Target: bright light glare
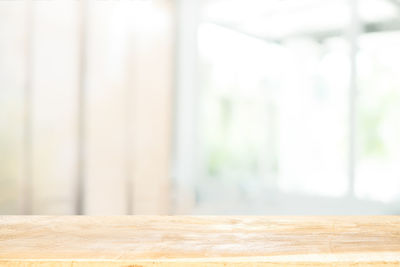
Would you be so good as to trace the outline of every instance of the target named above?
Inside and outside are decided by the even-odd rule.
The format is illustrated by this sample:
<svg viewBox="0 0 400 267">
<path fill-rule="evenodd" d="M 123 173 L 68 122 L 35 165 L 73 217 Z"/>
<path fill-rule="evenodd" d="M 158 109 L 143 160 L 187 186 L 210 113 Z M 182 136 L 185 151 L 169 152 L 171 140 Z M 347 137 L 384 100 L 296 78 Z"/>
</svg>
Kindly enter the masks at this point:
<svg viewBox="0 0 400 267">
<path fill-rule="evenodd" d="M 162 9 L 156 2 L 150 1 L 121 1 L 118 7 L 115 11 L 114 15 L 116 20 L 123 21 L 127 24 L 132 31 L 145 34 L 150 34 L 163 31 L 165 28 L 167 17 L 167 11 Z"/>
</svg>

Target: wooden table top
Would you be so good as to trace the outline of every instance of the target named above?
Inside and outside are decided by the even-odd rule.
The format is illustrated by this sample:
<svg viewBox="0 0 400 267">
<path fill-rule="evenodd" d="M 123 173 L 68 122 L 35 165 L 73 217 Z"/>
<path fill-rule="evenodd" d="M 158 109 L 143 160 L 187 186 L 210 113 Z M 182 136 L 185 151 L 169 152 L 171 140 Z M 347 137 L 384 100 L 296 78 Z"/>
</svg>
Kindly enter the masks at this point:
<svg viewBox="0 0 400 267">
<path fill-rule="evenodd" d="M 2 216 L 0 220 L 0 266 L 160 266 L 280 266 L 400 266 L 400 216 L 292 217 L 234 216 L 230 217 L 210 216 L 117 216 L 101 217 L 79 216 Z"/>
</svg>

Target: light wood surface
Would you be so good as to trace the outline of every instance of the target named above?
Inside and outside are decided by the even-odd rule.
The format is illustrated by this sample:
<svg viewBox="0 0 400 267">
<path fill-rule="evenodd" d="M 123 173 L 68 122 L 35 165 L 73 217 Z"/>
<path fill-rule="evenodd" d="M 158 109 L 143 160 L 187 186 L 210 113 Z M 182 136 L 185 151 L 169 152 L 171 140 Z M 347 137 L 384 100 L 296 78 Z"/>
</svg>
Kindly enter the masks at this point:
<svg viewBox="0 0 400 267">
<path fill-rule="evenodd" d="M 400 266 L 400 216 L 370 217 L 254 217 L 238 216 L 230 217 L 154 216 L 134 216 L 102 217 L 72 216 L 5 216 L 0 218 L 0 266 L 188 266 L 374 266 Z"/>
</svg>

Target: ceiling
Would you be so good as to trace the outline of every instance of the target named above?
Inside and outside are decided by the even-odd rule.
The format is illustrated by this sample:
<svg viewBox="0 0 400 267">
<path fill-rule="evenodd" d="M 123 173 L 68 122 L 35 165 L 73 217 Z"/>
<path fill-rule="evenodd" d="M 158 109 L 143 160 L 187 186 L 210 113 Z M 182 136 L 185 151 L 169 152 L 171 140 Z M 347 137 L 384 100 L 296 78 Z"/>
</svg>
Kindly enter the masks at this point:
<svg viewBox="0 0 400 267">
<path fill-rule="evenodd" d="M 203 5 L 202 14 L 203 21 L 216 24 L 225 27 L 262 39 L 280 41 L 288 38 L 302 36 L 312 36 L 316 38 L 322 38 L 333 35 L 344 34 L 348 30 L 352 20 L 352 6 L 357 0 L 267 0 L 206 0 Z M 359 20 L 366 31 L 396 30 L 400 30 L 400 0 L 358 0 L 357 11 Z"/>
</svg>

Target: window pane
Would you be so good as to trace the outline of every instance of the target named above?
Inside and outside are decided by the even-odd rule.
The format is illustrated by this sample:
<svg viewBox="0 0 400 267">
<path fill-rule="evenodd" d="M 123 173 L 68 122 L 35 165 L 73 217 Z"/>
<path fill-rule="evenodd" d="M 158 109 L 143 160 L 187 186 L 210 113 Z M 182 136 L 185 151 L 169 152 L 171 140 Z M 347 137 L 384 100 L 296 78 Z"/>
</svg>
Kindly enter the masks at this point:
<svg viewBox="0 0 400 267">
<path fill-rule="evenodd" d="M 348 103 L 350 66 L 348 41 L 346 36 L 349 20 L 348 1 L 256 1 L 253 9 L 247 1 L 217 1 L 204 6 L 203 21 L 199 29 L 199 44 L 201 87 L 201 126 L 204 178 L 200 179 L 199 192 L 200 202 L 221 199 L 221 191 L 230 208 L 241 202 L 264 199 L 268 189 L 283 192 L 337 197 L 345 195 L 348 188 L 347 168 L 348 152 Z M 211 188 L 220 188 L 212 192 Z"/>
<path fill-rule="evenodd" d="M 23 173 L 23 113 L 23 98 L 25 75 L 25 50 L 24 41 L 26 32 L 24 15 L 26 11 L 24 1 L 0 1 L 0 107 L 0 214 L 17 214 L 20 212 L 19 205 L 21 189 L 21 184 Z"/>
<path fill-rule="evenodd" d="M 358 123 L 357 127 L 358 147 L 358 159 L 356 173 L 356 195 L 361 198 L 367 198 L 386 202 L 393 201 L 400 198 L 400 126 L 399 122 L 400 114 L 400 79 L 399 75 L 400 61 L 399 49 L 400 45 L 400 27 L 399 10 L 400 6 L 393 1 L 375 0 L 377 1 L 361 1 L 360 10 L 364 32 L 359 40 L 359 52 L 357 65 L 358 71 L 358 84 L 359 88 L 358 101 Z"/>
</svg>

